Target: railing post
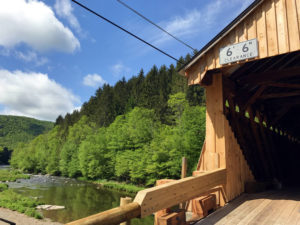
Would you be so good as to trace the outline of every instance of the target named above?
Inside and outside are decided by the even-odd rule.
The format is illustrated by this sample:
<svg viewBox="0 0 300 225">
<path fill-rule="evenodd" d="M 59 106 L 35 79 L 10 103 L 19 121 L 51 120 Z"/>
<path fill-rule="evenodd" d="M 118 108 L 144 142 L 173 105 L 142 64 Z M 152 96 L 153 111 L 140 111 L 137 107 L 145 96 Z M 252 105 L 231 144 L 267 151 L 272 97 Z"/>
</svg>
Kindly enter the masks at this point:
<svg viewBox="0 0 300 225">
<path fill-rule="evenodd" d="M 182 157 L 182 166 L 181 175 L 181 179 L 185 178 L 187 173 L 187 161 L 186 157 Z M 182 202 L 184 203 L 180 203 L 179 208 L 181 209 L 185 209 L 187 204 L 187 202 Z"/>
<path fill-rule="evenodd" d="M 181 179 L 185 178 L 187 173 L 187 161 L 186 157 L 182 157 L 182 166 L 181 175 Z"/>
<path fill-rule="evenodd" d="M 124 206 L 132 202 L 132 198 L 128 197 L 122 198 L 121 196 L 120 201 L 120 206 Z M 130 225 L 130 220 L 127 221 L 122 223 L 119 224 L 122 225 Z"/>
</svg>

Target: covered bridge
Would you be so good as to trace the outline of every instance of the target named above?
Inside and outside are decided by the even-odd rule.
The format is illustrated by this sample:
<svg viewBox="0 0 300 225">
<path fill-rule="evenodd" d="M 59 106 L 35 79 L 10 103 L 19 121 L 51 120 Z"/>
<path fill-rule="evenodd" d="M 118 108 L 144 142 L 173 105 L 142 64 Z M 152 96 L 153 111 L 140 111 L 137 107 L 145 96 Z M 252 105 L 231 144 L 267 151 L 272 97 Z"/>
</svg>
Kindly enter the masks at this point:
<svg viewBox="0 0 300 225">
<path fill-rule="evenodd" d="M 300 179 L 300 53 L 300 0 L 257 0 L 222 31 L 185 65 L 181 71 L 187 78 L 190 85 L 200 84 L 206 88 L 206 140 L 204 150 L 201 154 L 200 171 L 209 171 L 219 168 L 226 168 L 227 176 L 225 191 L 229 200 L 234 198 L 244 191 L 245 182 L 251 181 L 268 182 L 279 182 L 285 185 L 293 185 L 299 183 Z"/>
<path fill-rule="evenodd" d="M 225 190 L 229 201 L 244 191 L 245 182 L 249 181 L 272 182 L 280 182 L 286 185 L 295 184 L 300 181 L 300 63 L 300 0 L 257 0 L 209 43 L 184 66 L 181 72 L 187 77 L 190 85 L 200 84 L 206 88 L 206 140 L 204 150 L 201 155 L 200 170 L 209 171 L 219 168 L 226 168 L 227 176 Z"/>
<path fill-rule="evenodd" d="M 216 193 L 217 202 L 221 207 L 235 198 L 245 191 L 246 184 L 275 184 L 286 187 L 299 185 L 300 181 L 300 0 L 256 0 L 243 12 L 202 49 L 180 70 L 181 74 L 187 77 L 189 85 L 200 85 L 206 88 L 206 138 L 199 161 L 198 167 L 193 176 L 140 191 L 134 199 L 133 203 L 88 217 L 69 224 L 116 224 L 134 217 L 143 217 L 185 201 L 210 193 Z M 245 218 L 251 217 L 250 209 L 245 206 L 244 213 L 248 214 Z M 296 211 L 294 206 L 293 212 L 297 214 L 300 221 L 300 213 Z M 298 192 L 298 207 L 300 197 Z M 287 215 L 293 215 L 287 211 Z"/>
</svg>

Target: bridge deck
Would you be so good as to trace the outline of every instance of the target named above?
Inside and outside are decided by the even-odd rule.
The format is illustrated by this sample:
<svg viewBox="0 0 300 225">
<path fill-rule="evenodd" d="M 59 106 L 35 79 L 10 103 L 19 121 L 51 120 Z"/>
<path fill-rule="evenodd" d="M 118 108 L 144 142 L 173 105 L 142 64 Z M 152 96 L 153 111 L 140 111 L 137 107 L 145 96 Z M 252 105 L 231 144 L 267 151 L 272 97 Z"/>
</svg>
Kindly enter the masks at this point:
<svg viewBox="0 0 300 225">
<path fill-rule="evenodd" d="M 215 224 L 224 225 L 228 224 L 232 225 L 239 224 L 243 225 L 248 224 L 264 224 L 269 225 L 273 224 L 280 225 L 300 225 L 300 188 L 296 189 L 289 189 L 277 191 L 270 191 L 257 194 L 243 194 L 228 204 L 224 207 L 211 214 L 203 220 L 199 221 L 196 225 L 208 225 Z"/>
</svg>

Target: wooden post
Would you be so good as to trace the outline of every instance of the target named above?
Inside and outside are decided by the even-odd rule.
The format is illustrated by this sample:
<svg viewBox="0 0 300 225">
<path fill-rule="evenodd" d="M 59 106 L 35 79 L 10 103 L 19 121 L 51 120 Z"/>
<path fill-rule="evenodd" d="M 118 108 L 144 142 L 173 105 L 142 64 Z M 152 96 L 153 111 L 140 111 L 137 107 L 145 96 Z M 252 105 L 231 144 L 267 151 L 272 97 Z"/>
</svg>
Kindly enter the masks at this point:
<svg viewBox="0 0 300 225">
<path fill-rule="evenodd" d="M 181 175 L 181 179 L 185 178 L 187 173 L 187 161 L 186 157 L 182 157 L 182 166 Z M 179 208 L 181 209 L 185 209 L 187 205 L 187 202 L 182 202 L 184 203 L 180 203 Z"/>
<path fill-rule="evenodd" d="M 121 196 L 120 201 L 120 207 L 123 206 L 128 205 L 126 204 L 132 203 L 132 198 L 131 197 L 127 197 L 123 198 Z M 130 225 L 130 220 L 127 221 L 122 223 L 119 224 L 122 225 Z"/>
<path fill-rule="evenodd" d="M 185 178 L 187 173 L 187 159 L 184 157 L 182 157 L 182 166 L 181 175 L 181 179 Z"/>
</svg>

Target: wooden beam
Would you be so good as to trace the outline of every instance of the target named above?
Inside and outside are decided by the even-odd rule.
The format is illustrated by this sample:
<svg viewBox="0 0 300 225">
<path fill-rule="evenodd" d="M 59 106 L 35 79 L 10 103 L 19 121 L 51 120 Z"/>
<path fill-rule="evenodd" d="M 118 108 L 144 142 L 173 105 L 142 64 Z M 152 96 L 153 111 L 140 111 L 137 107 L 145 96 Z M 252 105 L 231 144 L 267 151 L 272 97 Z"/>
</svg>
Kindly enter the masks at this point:
<svg viewBox="0 0 300 225">
<path fill-rule="evenodd" d="M 204 164 L 203 166 L 204 162 L 203 163 L 204 159 L 203 159 L 206 148 L 206 140 L 204 140 L 201 151 L 199 159 L 197 165 L 197 169 L 195 170 L 202 171 L 204 170 Z"/>
<path fill-rule="evenodd" d="M 299 60 L 300 54 L 297 54 L 297 52 L 295 52 L 296 55 L 291 56 L 289 60 L 283 64 L 282 63 L 279 69 L 282 69 L 286 67 L 295 61 Z"/>
<path fill-rule="evenodd" d="M 141 208 L 139 204 L 135 202 L 123 206 L 112 209 L 87 217 L 65 224 L 68 225 L 117 225 L 121 223 L 140 216 L 141 212 Z"/>
<path fill-rule="evenodd" d="M 295 89 L 300 89 L 300 84 L 283 83 L 277 83 L 273 82 L 271 83 L 267 83 L 264 85 L 268 86 L 273 87 L 288 88 Z"/>
<path fill-rule="evenodd" d="M 141 217 L 144 217 L 162 209 L 168 208 L 178 204 L 192 199 L 198 197 L 202 193 L 217 186 L 222 185 L 226 183 L 226 169 L 219 169 L 209 172 L 205 172 L 202 174 L 195 177 L 190 177 L 175 181 L 155 187 L 143 190 L 138 193 L 134 201 L 138 203 L 141 207 Z"/>
<path fill-rule="evenodd" d="M 249 167 L 254 175 L 255 176 L 261 172 L 257 171 L 262 169 L 259 165 L 258 161 L 256 159 L 253 151 L 252 150 L 251 145 L 252 144 L 247 142 L 245 134 L 244 129 L 246 129 L 242 121 L 246 119 L 243 115 L 239 115 L 242 113 L 237 113 L 235 109 L 235 104 L 232 98 L 228 98 L 229 106 L 229 110 L 225 111 L 227 119 L 228 120 L 234 134 L 246 160 L 247 160 Z"/>
<path fill-rule="evenodd" d="M 237 82 L 242 85 L 247 84 L 252 84 L 259 85 L 263 84 L 268 83 L 271 81 L 287 78 L 298 76 L 300 76 L 300 67 L 294 67 L 290 68 L 282 70 L 276 70 L 258 73 L 249 74 L 244 78 L 242 78 Z"/>
<path fill-rule="evenodd" d="M 270 169 L 268 165 L 268 161 L 264 150 L 262 145 L 260 136 L 258 132 L 257 126 L 258 126 L 256 122 L 254 120 L 254 113 L 251 107 L 250 106 L 247 110 L 249 114 L 250 120 L 250 125 L 254 139 L 256 144 L 256 148 L 258 149 L 258 156 L 260 160 L 260 163 L 264 170 L 265 179 L 266 177 L 270 177 Z"/>
<path fill-rule="evenodd" d="M 265 91 L 266 87 L 267 86 L 262 85 L 264 86 L 260 86 L 253 95 L 251 95 L 248 99 L 244 99 L 241 101 L 239 101 L 244 103 L 242 109 L 242 111 L 245 111 L 248 107 L 249 106 L 253 104 L 262 94 Z"/>
<path fill-rule="evenodd" d="M 269 163 L 270 167 L 273 177 L 277 175 L 278 174 L 278 170 L 276 166 L 277 166 L 275 162 L 274 155 L 274 149 L 270 147 L 270 145 L 265 133 L 266 132 L 266 128 L 263 125 L 263 121 L 262 117 L 260 113 L 256 111 L 256 117 L 257 117 L 259 121 L 258 125 L 259 127 L 259 131 L 261 139 L 262 140 L 265 151 L 268 158 Z"/>
<path fill-rule="evenodd" d="M 246 63 L 240 67 L 241 68 L 237 70 L 229 76 L 231 77 L 230 78 L 234 79 L 234 80 L 238 78 L 239 76 L 244 75 L 247 71 L 251 71 L 254 72 L 258 71 L 271 61 L 273 58 L 271 57 L 269 58 L 255 61 L 251 61 Z"/>
<path fill-rule="evenodd" d="M 296 91 L 296 92 L 279 93 L 266 94 L 259 97 L 259 99 L 263 99 L 263 100 L 267 99 L 278 98 L 283 98 L 296 96 L 300 96 L 300 91 Z"/>
<path fill-rule="evenodd" d="M 200 85 L 203 86 L 208 86 L 212 85 L 213 80 L 212 76 L 215 74 L 218 74 L 222 72 L 220 69 L 214 69 L 212 70 L 208 70 L 204 75 L 201 81 L 200 80 Z"/>
<path fill-rule="evenodd" d="M 226 100 L 229 96 L 233 96 L 236 95 L 236 91 L 237 89 L 235 83 L 235 82 L 228 78 L 224 76 L 223 79 L 223 83 L 224 97 Z"/>
<path fill-rule="evenodd" d="M 281 107 L 287 105 L 299 105 L 300 101 L 300 97 L 296 96 L 297 97 L 291 97 L 286 99 L 284 98 L 276 98 L 268 100 L 268 104 L 272 105 L 270 106 Z M 278 106 L 275 106 L 276 105 Z"/>
</svg>

